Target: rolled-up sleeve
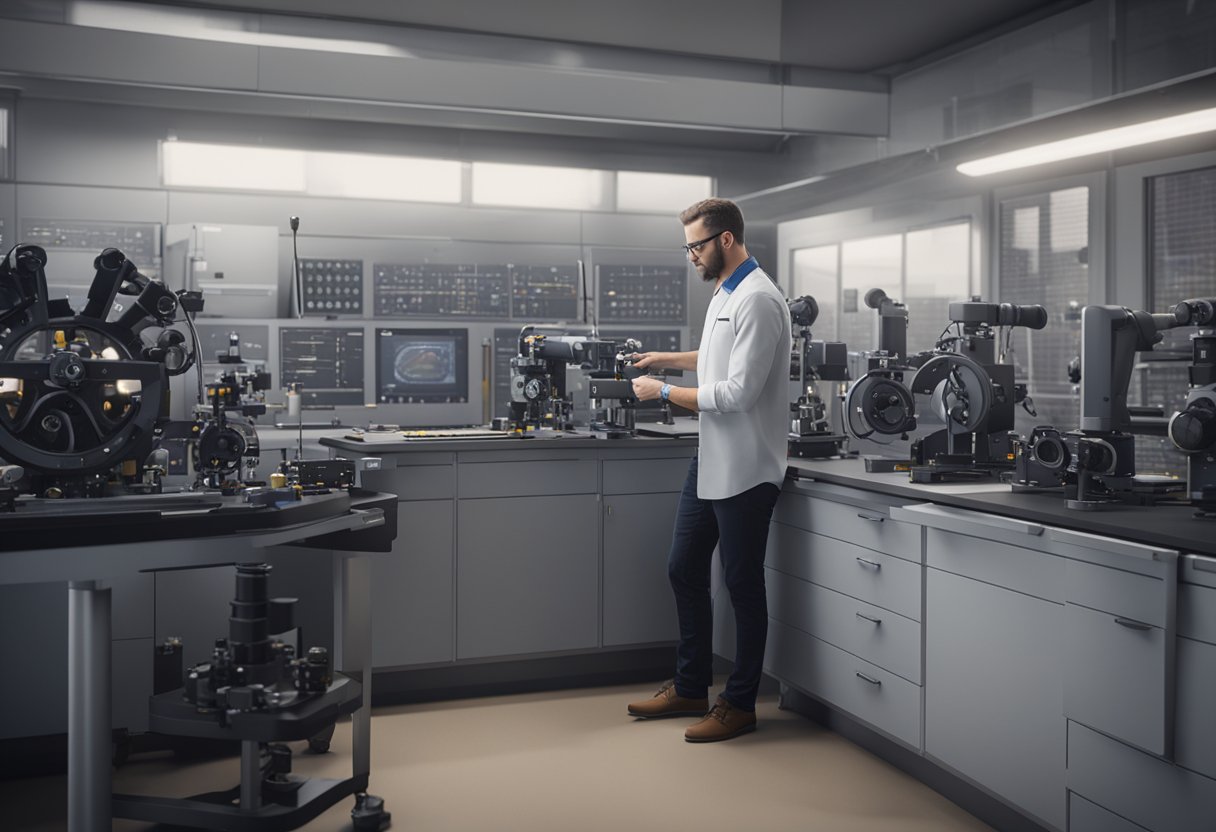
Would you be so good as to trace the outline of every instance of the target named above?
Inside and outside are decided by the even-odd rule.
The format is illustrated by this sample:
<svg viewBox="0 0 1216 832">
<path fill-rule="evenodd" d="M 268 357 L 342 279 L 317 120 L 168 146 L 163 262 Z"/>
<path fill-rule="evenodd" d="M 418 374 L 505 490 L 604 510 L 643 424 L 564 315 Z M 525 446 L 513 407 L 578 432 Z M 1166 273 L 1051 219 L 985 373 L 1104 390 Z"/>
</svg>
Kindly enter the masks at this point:
<svg viewBox="0 0 1216 832">
<path fill-rule="evenodd" d="M 697 394 L 698 407 L 703 412 L 731 413 L 748 411 L 755 405 L 769 377 L 784 329 L 783 324 L 788 309 L 771 295 L 756 293 L 744 298 L 735 313 L 735 338 L 729 359 L 727 377 L 723 380 L 700 385 Z"/>
</svg>

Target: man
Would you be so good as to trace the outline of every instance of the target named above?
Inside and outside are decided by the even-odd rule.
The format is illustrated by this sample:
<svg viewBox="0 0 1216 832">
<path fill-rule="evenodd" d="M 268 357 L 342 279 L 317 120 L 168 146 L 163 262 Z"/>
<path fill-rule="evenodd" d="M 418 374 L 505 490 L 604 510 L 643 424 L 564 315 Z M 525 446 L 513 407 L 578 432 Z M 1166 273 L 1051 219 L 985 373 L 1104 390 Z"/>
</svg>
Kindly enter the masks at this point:
<svg viewBox="0 0 1216 832">
<path fill-rule="evenodd" d="M 685 732 L 688 742 L 708 742 L 729 739 L 755 729 L 755 708 L 767 633 L 767 609 L 763 566 L 770 518 L 785 474 L 791 332 L 788 310 L 782 293 L 745 248 L 743 214 L 732 201 L 707 198 L 682 212 L 687 255 L 705 281 L 715 283 L 698 352 L 640 354 L 634 366 L 696 370 L 699 387 L 677 387 L 646 376 L 632 381 L 638 400 L 662 398 L 700 414 L 699 452 L 690 465 L 677 514 L 667 570 L 676 600 L 680 632 L 675 678 L 650 699 L 628 705 L 629 714 L 643 718 L 695 715 L 704 717 Z M 737 649 L 734 669 L 712 708 L 708 708 L 708 690 L 712 682 L 712 612 L 710 592 L 710 564 L 715 545 L 719 548 L 724 577 L 736 618 Z"/>
</svg>

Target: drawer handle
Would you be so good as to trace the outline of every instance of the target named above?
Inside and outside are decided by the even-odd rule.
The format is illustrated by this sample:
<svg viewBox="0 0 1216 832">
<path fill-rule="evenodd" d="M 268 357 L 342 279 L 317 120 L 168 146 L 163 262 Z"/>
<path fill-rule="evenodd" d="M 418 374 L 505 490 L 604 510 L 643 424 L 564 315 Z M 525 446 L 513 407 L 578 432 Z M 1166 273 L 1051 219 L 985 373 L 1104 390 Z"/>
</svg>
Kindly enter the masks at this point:
<svg viewBox="0 0 1216 832">
<path fill-rule="evenodd" d="M 864 567 L 871 567 L 879 571 L 883 565 L 881 563 L 871 560 L 858 557 L 856 559 L 858 563 Z"/>
<path fill-rule="evenodd" d="M 869 616 L 859 611 L 855 615 L 860 618 L 871 622 L 876 625 L 880 625 L 882 623 L 882 619 Z"/>
<path fill-rule="evenodd" d="M 856 517 L 872 522 L 880 523 L 884 522 L 886 518 L 881 515 L 873 515 L 859 512 Z"/>
<path fill-rule="evenodd" d="M 859 671 L 857 671 L 855 675 L 865 681 L 873 685 L 877 686 L 881 686 L 882 682 L 879 680 L 865 674 Z"/>
<path fill-rule="evenodd" d="M 1133 620 L 1120 617 L 1115 617 L 1115 623 L 1127 628 L 1140 631 L 1147 631 L 1152 629 L 1151 625 Z"/>
</svg>

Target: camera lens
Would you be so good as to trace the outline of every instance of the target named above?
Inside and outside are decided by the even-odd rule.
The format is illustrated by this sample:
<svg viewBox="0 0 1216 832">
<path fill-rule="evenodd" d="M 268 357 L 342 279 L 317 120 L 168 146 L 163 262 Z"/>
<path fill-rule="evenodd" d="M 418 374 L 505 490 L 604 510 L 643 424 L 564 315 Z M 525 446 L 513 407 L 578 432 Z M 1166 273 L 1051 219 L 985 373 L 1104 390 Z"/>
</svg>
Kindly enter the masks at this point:
<svg viewBox="0 0 1216 832">
<path fill-rule="evenodd" d="M 1048 315 L 1046 309 L 1040 305 L 1022 305 L 1003 303 L 999 308 L 997 319 L 998 324 L 1004 326 L 1021 326 L 1036 330 L 1044 328 L 1048 321 Z"/>
<path fill-rule="evenodd" d="M 1046 468 L 1054 470 L 1064 467 L 1067 460 L 1067 450 L 1061 438 L 1057 436 L 1044 436 L 1037 441 L 1033 448 L 1035 457 Z"/>
</svg>

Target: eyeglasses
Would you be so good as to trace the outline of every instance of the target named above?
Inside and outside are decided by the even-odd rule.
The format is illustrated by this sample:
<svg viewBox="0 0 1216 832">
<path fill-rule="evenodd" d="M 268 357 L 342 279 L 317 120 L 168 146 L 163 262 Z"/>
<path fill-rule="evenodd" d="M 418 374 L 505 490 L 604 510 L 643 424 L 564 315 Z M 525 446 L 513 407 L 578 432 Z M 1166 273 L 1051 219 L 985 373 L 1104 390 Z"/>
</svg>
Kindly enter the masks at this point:
<svg viewBox="0 0 1216 832">
<path fill-rule="evenodd" d="M 711 236 L 695 242 L 684 244 L 682 247 L 686 254 L 691 253 L 699 253 L 704 246 L 727 231 L 724 229 Z"/>
</svg>

